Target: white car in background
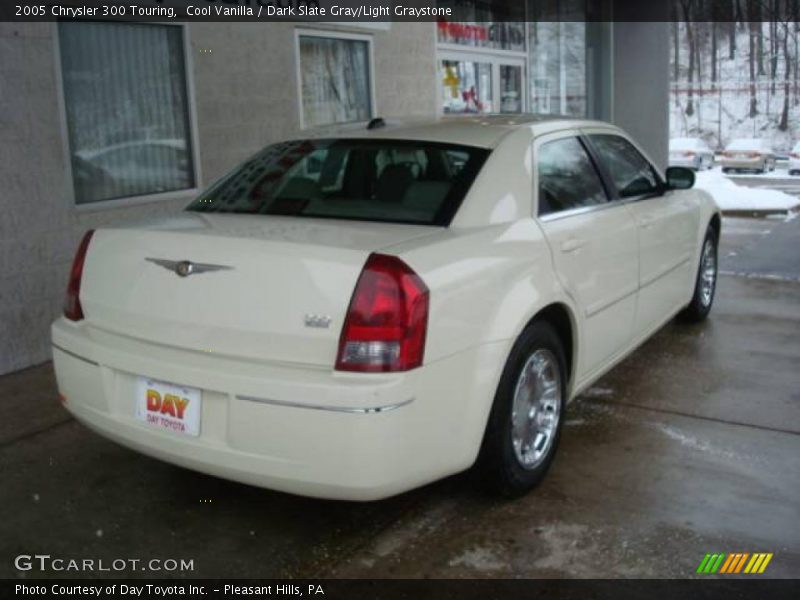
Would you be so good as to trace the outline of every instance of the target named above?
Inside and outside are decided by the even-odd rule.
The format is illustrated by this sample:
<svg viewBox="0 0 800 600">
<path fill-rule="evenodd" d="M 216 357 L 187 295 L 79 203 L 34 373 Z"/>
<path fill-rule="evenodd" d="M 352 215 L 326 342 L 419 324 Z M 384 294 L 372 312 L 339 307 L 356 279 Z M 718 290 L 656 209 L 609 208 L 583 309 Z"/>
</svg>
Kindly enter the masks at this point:
<svg viewBox="0 0 800 600">
<path fill-rule="evenodd" d="M 789 155 L 788 171 L 789 175 L 800 175 L 800 141 L 794 147 Z"/>
<path fill-rule="evenodd" d="M 704 140 L 697 138 L 672 138 L 669 143 L 669 165 L 690 168 L 696 171 L 713 168 L 714 164 L 714 153 Z"/>
<path fill-rule="evenodd" d="M 694 173 L 674 167 L 664 176 L 624 132 L 606 123 L 529 117 L 486 116 L 353 131 L 333 137 L 306 138 L 268 146 L 204 192 L 181 215 L 147 224 L 104 228 L 85 234 L 70 275 L 64 314 L 52 326 L 53 355 L 61 401 L 76 418 L 100 434 L 150 456 L 224 478 L 302 495 L 362 501 L 387 497 L 477 465 L 488 483 L 509 496 L 526 492 L 540 481 L 553 461 L 567 404 L 677 314 L 695 322 L 708 316 L 715 293 L 720 212 L 708 193 L 692 189 Z"/>
<path fill-rule="evenodd" d="M 761 173 L 767 173 L 775 170 L 776 158 L 770 142 L 763 139 L 742 138 L 734 140 L 725 148 L 720 162 L 724 173 L 744 171 L 755 171 Z"/>
</svg>

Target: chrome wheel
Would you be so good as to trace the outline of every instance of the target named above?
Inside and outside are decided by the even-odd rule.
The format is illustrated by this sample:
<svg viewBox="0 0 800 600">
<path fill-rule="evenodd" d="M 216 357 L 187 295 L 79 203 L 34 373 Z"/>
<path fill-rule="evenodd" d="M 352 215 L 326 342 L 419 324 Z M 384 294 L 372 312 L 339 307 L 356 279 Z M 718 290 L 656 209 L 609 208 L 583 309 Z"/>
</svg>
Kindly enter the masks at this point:
<svg viewBox="0 0 800 600">
<path fill-rule="evenodd" d="M 706 239 L 701 259 L 700 288 L 700 299 L 703 306 L 708 307 L 711 303 L 714 291 L 717 273 L 716 256 L 716 248 L 712 239 Z"/>
<path fill-rule="evenodd" d="M 512 414 L 512 444 L 518 463 L 526 470 L 535 469 L 547 456 L 558 430 L 560 416 L 562 387 L 560 371 L 555 355 L 547 349 L 539 349 L 528 358 L 519 376 L 514 392 Z"/>
</svg>

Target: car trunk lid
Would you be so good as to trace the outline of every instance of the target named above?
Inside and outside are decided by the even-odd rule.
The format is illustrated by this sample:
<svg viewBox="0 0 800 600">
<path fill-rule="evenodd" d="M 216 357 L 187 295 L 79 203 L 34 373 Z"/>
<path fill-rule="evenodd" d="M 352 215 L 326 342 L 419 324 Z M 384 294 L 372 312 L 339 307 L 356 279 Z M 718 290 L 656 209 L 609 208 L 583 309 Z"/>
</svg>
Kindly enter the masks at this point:
<svg viewBox="0 0 800 600">
<path fill-rule="evenodd" d="M 170 347 L 254 360 L 334 367 L 340 330 L 358 277 L 369 254 L 417 238 L 436 234 L 441 228 L 397 224 L 300 218 L 188 213 L 177 218 L 124 228 L 98 230 L 93 239 L 86 262 L 80 296 L 88 326 Z M 190 260 L 195 269 L 182 268 L 177 265 Z"/>
</svg>

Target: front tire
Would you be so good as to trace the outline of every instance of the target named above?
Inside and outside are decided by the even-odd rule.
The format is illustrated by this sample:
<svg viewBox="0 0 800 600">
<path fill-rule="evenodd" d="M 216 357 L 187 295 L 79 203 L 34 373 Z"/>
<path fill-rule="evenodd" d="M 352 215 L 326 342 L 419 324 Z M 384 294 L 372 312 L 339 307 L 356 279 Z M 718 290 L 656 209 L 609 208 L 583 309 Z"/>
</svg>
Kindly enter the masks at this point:
<svg viewBox="0 0 800 600">
<path fill-rule="evenodd" d="M 516 497 L 524 494 L 538 485 L 548 471 L 557 449 L 564 413 L 567 382 L 565 354 L 561 340 L 553 327 L 545 322 L 535 322 L 526 328 L 515 344 L 505 365 L 490 414 L 478 461 L 478 470 L 485 484 L 493 491 L 508 497 Z"/>
<path fill-rule="evenodd" d="M 680 314 L 682 320 L 688 322 L 699 322 L 705 320 L 710 312 L 715 295 L 718 270 L 717 252 L 718 248 L 718 241 L 715 229 L 709 225 L 703 244 L 698 271 L 696 278 L 694 294 L 690 303 Z"/>
</svg>

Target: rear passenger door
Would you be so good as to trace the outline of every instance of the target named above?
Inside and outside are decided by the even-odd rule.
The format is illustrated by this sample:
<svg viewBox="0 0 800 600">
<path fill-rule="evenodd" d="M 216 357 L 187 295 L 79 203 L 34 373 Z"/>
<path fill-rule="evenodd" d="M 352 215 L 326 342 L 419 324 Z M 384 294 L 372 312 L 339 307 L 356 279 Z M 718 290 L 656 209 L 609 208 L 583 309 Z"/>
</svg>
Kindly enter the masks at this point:
<svg viewBox="0 0 800 600">
<path fill-rule="evenodd" d="M 616 355 L 628 347 L 631 337 L 638 278 L 638 247 L 636 226 L 631 215 L 622 204 L 609 201 L 609 196 L 583 141 L 575 135 L 562 135 L 540 137 L 534 142 L 536 203 L 538 220 L 550 246 L 555 269 L 562 284 L 579 309 L 582 324 L 577 379 L 583 379 L 601 368 Z"/>
<path fill-rule="evenodd" d="M 688 301 L 693 285 L 696 266 L 692 261 L 695 254 L 699 215 L 699 208 L 686 191 L 667 191 L 660 176 L 652 165 L 630 141 L 619 135 L 608 133 L 590 133 L 588 137 L 615 188 L 616 193 L 628 208 L 636 223 L 639 234 L 639 291 L 636 314 L 635 330 L 638 337 L 647 334 Z"/>
</svg>

